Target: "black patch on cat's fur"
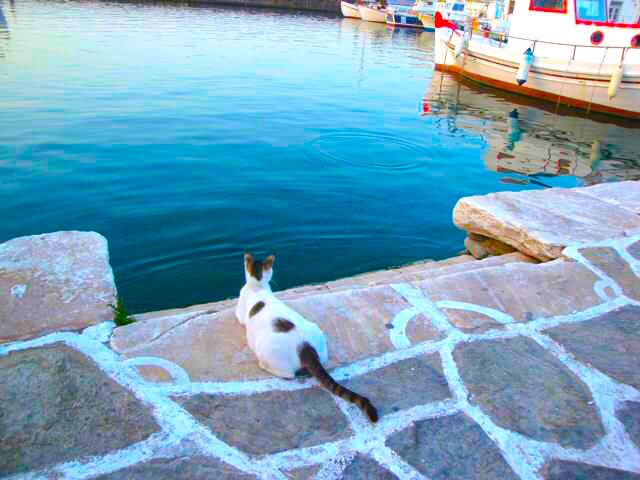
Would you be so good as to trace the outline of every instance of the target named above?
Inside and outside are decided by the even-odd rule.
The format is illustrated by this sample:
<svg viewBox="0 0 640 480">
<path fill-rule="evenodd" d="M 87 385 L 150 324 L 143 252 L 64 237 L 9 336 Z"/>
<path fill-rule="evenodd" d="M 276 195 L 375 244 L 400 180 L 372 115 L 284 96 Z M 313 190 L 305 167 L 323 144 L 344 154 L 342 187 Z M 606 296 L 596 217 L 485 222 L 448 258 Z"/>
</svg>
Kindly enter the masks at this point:
<svg viewBox="0 0 640 480">
<path fill-rule="evenodd" d="M 249 317 L 252 317 L 258 313 L 265 307 L 265 303 L 263 301 L 259 301 L 251 308 L 249 313 Z"/>
<path fill-rule="evenodd" d="M 259 281 L 262 279 L 263 269 L 263 262 L 255 261 L 257 262 L 253 262 L 249 265 L 250 269 L 250 274 Z"/>
<path fill-rule="evenodd" d="M 302 367 L 295 372 L 295 376 L 298 377 L 310 377 L 311 375 L 307 367 Z"/>
<path fill-rule="evenodd" d="M 280 318 L 279 318 L 274 321 L 273 327 L 275 332 L 280 333 L 286 333 L 290 331 L 295 328 L 295 325 L 290 321 L 286 319 Z"/>
</svg>

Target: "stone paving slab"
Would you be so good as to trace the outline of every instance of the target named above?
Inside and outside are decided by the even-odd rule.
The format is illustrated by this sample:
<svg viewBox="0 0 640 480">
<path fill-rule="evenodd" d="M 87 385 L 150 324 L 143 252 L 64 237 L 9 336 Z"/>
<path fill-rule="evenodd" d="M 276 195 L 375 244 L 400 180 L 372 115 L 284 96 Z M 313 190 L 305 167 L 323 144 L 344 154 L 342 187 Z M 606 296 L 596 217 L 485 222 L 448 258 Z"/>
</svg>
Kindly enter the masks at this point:
<svg viewBox="0 0 640 480">
<path fill-rule="evenodd" d="M 640 307 L 634 306 L 626 306 L 578 324 L 566 324 L 551 329 L 546 332 L 549 336 L 559 343 L 576 358 L 580 361 L 592 366 L 598 370 L 623 383 L 640 388 L 640 322 Z"/>
<path fill-rule="evenodd" d="M 376 399 L 375 405 L 381 417 L 389 413 L 400 411 L 418 405 L 440 401 L 451 398 L 451 393 L 442 370 L 442 366 L 438 353 L 404 360 L 347 381 L 342 383 L 347 387 L 371 399 Z"/>
<path fill-rule="evenodd" d="M 436 419 L 419 421 L 402 431 L 395 434 L 388 439 L 386 444 L 426 477 L 433 480 L 457 479 L 474 480 L 514 480 L 518 478 L 507 464 L 494 444 L 476 423 L 463 413 Z"/>
<path fill-rule="evenodd" d="M 543 476 L 544 480 L 640 480 L 640 474 L 636 474 L 615 469 L 574 462 L 553 460 L 543 471 Z"/>
<path fill-rule="evenodd" d="M 106 239 L 97 233 L 64 231 L 48 234 L 16 238 L 0 245 L 0 343 L 31 338 L 55 331 L 81 329 L 89 325 L 112 319 L 112 312 L 108 305 L 112 302 L 116 292 L 113 274 L 110 266 Z"/>
<path fill-rule="evenodd" d="M 616 184 L 610 184 L 606 189 L 592 190 L 588 188 L 533 190 L 518 192 L 503 192 L 481 196 L 466 197 L 459 200 L 454 210 L 453 218 L 455 225 L 464 230 L 499 240 L 529 255 L 545 261 L 560 257 L 564 248 L 577 243 L 595 242 L 623 236 L 630 230 L 640 227 L 640 217 L 634 212 L 640 208 L 640 182 L 621 182 Z M 621 198 L 625 204 L 625 208 L 619 207 Z"/>
<path fill-rule="evenodd" d="M 17 473 L 87 456 L 104 454 L 130 445 L 147 437 L 160 429 L 147 409 L 127 391 L 104 375 L 92 361 L 78 352 L 63 345 L 58 344 L 46 347 L 15 352 L 0 358 L 0 476 Z"/>
<path fill-rule="evenodd" d="M 224 441 L 251 455 L 262 455 L 315 445 L 348 437 L 351 433 L 349 424 L 336 405 L 330 394 L 318 388 L 290 391 L 279 391 L 248 396 L 229 396 L 200 394 L 192 397 L 175 397 L 174 399 L 196 418 Z"/>
<path fill-rule="evenodd" d="M 474 342 L 458 346 L 453 354 L 463 380 L 471 396 L 470 403 L 478 405 L 500 426 L 537 440 L 556 443 L 564 446 L 585 449 L 594 445 L 605 433 L 588 387 L 558 360 L 531 339 L 522 337 L 517 338 Z"/>
<path fill-rule="evenodd" d="M 515 322 L 527 322 L 539 318 L 572 313 L 598 305 L 603 302 L 593 289 L 598 277 L 580 263 L 559 260 L 543 264 L 511 263 L 498 268 L 489 268 L 447 276 L 428 281 L 421 282 L 416 285 L 434 302 L 447 301 L 463 302 L 509 313 Z M 463 331 L 476 333 L 501 326 L 496 320 L 481 313 L 462 309 L 443 308 L 450 321 Z"/>
<path fill-rule="evenodd" d="M 211 480 L 245 480 L 258 479 L 255 475 L 244 474 L 240 471 L 221 461 L 210 457 L 202 456 L 194 456 L 192 457 L 185 457 L 162 459 L 156 459 L 114 472 L 110 474 L 97 477 L 97 480 Z"/>
<path fill-rule="evenodd" d="M 370 458 L 359 454 L 347 467 L 344 471 L 340 480 L 399 480 L 398 477 Z"/>
</svg>

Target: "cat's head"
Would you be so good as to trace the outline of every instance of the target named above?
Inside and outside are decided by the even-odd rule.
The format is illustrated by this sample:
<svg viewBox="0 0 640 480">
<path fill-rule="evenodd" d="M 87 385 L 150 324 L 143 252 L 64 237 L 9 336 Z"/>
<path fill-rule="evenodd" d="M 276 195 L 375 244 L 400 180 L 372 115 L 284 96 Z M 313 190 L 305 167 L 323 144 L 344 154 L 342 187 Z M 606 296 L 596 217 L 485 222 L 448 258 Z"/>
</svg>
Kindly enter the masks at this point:
<svg viewBox="0 0 640 480">
<path fill-rule="evenodd" d="M 268 286 L 273 274 L 273 265 L 275 258 L 272 254 L 263 261 L 256 261 L 251 254 L 247 253 L 244 256 L 245 276 L 247 284 L 254 287 L 263 287 Z"/>
</svg>

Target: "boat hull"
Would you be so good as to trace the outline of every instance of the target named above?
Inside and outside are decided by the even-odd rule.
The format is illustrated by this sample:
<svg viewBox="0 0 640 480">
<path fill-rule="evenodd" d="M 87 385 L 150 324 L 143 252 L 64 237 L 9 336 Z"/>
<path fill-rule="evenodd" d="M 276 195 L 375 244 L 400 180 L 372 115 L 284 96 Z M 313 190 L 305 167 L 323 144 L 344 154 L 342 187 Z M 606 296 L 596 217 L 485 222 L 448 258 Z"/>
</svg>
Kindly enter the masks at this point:
<svg viewBox="0 0 640 480">
<path fill-rule="evenodd" d="M 613 99 L 609 99 L 607 93 L 613 65 L 596 65 L 582 64 L 584 72 L 580 72 L 578 64 L 572 71 L 567 64 L 545 58 L 536 58 L 531 66 L 526 84 L 519 86 L 516 81 L 520 55 L 496 47 L 476 46 L 470 41 L 468 49 L 456 59 L 454 53 L 457 43 L 462 38 L 458 35 L 452 35 L 448 29 L 438 29 L 436 33 L 435 60 L 437 70 L 459 73 L 472 80 L 508 91 L 560 104 L 629 118 L 640 119 L 640 71 L 632 65 L 628 70 L 617 94 Z"/>
<path fill-rule="evenodd" d="M 386 11 L 368 7 L 364 5 L 358 5 L 358 9 L 361 19 L 369 22 L 386 23 Z"/>
<path fill-rule="evenodd" d="M 360 16 L 359 11 L 357 5 L 343 1 L 341 1 L 341 10 L 344 17 L 351 18 L 358 18 L 359 20 Z"/>
<path fill-rule="evenodd" d="M 386 18 L 386 23 L 391 26 L 398 27 L 418 28 L 422 28 L 422 24 L 416 14 L 413 14 L 406 11 L 392 11 L 391 9 L 387 9 Z"/>
</svg>

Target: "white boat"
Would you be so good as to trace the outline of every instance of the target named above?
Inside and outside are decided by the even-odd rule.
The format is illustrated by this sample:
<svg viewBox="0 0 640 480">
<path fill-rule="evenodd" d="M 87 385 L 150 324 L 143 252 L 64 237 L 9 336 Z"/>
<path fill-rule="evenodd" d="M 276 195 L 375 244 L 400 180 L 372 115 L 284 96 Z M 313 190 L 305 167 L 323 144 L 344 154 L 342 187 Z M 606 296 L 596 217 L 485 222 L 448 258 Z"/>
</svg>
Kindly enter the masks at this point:
<svg viewBox="0 0 640 480">
<path fill-rule="evenodd" d="M 341 10 L 344 17 L 353 18 L 360 18 L 358 7 L 356 4 L 351 3 L 341 0 Z"/>
<path fill-rule="evenodd" d="M 362 5 L 358 5 L 359 14 L 361 19 L 367 21 L 371 22 L 386 23 L 386 9 L 382 8 L 383 7 L 377 8 L 372 6 Z"/>
<path fill-rule="evenodd" d="M 611 0 L 611 5 L 607 5 L 608 0 L 514 0 L 513 11 L 498 40 L 485 30 L 475 30 L 468 25 L 465 33 L 460 27 L 436 13 L 435 60 L 437 70 L 456 72 L 476 81 L 506 90 L 560 104 L 632 118 L 640 119 L 640 24 L 640 8 L 630 0 Z"/>
</svg>

